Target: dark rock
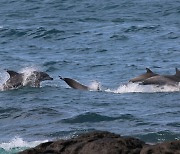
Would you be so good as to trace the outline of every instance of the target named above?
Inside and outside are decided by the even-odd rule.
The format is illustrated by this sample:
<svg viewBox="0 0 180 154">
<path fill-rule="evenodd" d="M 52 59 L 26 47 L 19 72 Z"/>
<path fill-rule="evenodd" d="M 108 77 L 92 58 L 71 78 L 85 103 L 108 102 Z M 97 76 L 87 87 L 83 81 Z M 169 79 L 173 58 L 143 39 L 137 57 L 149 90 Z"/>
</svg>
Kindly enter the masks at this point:
<svg viewBox="0 0 180 154">
<path fill-rule="evenodd" d="M 21 154 L 73 154 L 180 154 L 180 141 L 166 142 L 154 145 L 149 145 L 144 143 L 144 142 L 134 138 L 130 137 L 122 137 L 119 135 L 113 133 L 100 131 L 95 131 L 97 132 L 92 132 L 81 135 L 78 137 L 67 140 L 60 140 L 52 142 L 49 142 L 43 143 L 33 148 L 25 150 L 25 151 L 18 153 Z"/>
<path fill-rule="evenodd" d="M 176 140 L 178 141 L 168 142 L 166 142 L 154 145 L 152 145 L 144 146 L 144 147 L 141 152 L 140 154 L 180 154 L 180 141 Z"/>
<path fill-rule="evenodd" d="M 141 150 L 145 144 L 144 142 L 134 138 L 126 138 L 112 133 L 100 131 L 95 131 L 97 132 L 93 132 L 81 135 L 79 137 L 70 139 L 68 140 L 60 140 L 52 142 L 43 143 L 34 148 L 28 149 L 24 151 L 19 153 L 20 154 L 43 154 L 41 153 L 52 154 L 54 153 L 59 154 L 139 154 Z"/>
</svg>

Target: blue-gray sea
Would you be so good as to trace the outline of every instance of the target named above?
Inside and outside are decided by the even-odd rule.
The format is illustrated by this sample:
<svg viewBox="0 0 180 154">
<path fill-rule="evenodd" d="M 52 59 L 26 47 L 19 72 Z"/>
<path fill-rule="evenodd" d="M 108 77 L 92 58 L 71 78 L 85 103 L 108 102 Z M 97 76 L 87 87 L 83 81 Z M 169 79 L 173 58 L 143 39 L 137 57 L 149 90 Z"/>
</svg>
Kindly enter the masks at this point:
<svg viewBox="0 0 180 154">
<path fill-rule="evenodd" d="M 167 86 L 163 87 L 143 86 L 136 84 L 129 84 L 127 80 L 146 72 L 145 68 L 147 67 L 159 74 L 175 74 L 175 68 L 180 68 L 180 0 L 110 0 L 106 1 L 100 0 L 43 0 L 39 1 L 33 0 L 0 0 L 0 78 L 1 86 L 8 78 L 5 68 L 19 72 L 35 70 L 44 71 L 55 79 L 51 81 L 42 82 L 41 88 L 25 87 L 13 90 L 0 91 L 0 153 L 5 154 L 17 152 L 49 140 L 54 140 L 62 138 L 70 138 L 79 134 L 95 130 L 103 130 L 112 132 L 126 136 L 133 136 L 149 143 L 153 143 L 176 140 L 180 140 L 180 88 L 175 88 Z M 59 79 L 59 75 L 66 77 L 72 78 L 86 85 L 97 86 L 93 84 L 97 83 L 101 85 L 101 91 L 83 91 L 70 88 L 66 83 Z"/>
</svg>

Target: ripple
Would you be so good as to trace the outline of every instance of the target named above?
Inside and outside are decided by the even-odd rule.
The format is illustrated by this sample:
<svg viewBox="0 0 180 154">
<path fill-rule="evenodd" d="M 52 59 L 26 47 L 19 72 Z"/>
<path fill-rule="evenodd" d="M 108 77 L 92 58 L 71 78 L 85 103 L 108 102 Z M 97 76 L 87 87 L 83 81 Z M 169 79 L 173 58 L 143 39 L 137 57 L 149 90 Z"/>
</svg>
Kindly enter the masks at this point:
<svg viewBox="0 0 180 154">
<path fill-rule="evenodd" d="M 172 40 L 180 38 L 180 35 L 178 33 L 170 32 L 164 35 L 160 36 L 160 39 L 165 39 L 163 40 L 172 39 Z"/>
<path fill-rule="evenodd" d="M 47 67 L 48 66 L 59 64 L 59 61 L 47 61 L 49 62 L 45 62 L 43 65 Z"/>
<path fill-rule="evenodd" d="M 77 129 L 79 130 L 76 129 L 74 130 L 68 130 L 64 131 L 66 130 L 58 131 L 57 131 L 50 133 L 45 134 L 45 136 L 53 138 L 55 138 L 68 139 L 79 135 L 80 134 L 89 132 L 94 131 L 96 130 L 94 129 Z"/>
<path fill-rule="evenodd" d="M 133 32 L 146 31 L 150 31 L 150 32 L 159 28 L 159 25 L 149 25 L 145 26 L 132 26 L 128 28 L 125 28 L 124 31 L 126 33 Z"/>
<path fill-rule="evenodd" d="M 59 112 L 56 110 L 49 108 L 44 107 L 42 108 L 38 108 L 30 110 L 28 111 L 34 114 L 38 114 L 42 115 L 42 114 L 46 115 L 51 116 L 59 115 Z"/>
<path fill-rule="evenodd" d="M 112 22 L 117 23 L 124 23 L 125 21 L 125 19 L 121 18 L 116 18 L 112 20 Z"/>
<path fill-rule="evenodd" d="M 120 40 L 125 41 L 129 39 L 128 36 L 124 35 L 121 35 L 115 34 L 110 37 L 111 38 L 115 40 Z"/>
<path fill-rule="evenodd" d="M 168 123 L 167 126 L 178 127 L 179 128 L 180 127 L 180 123 L 178 122 L 174 122 L 172 123 Z"/>
<path fill-rule="evenodd" d="M 0 35 L 2 37 L 13 37 L 17 38 L 22 37 L 28 34 L 29 30 L 19 29 L 14 29 L 6 28 L 2 28 L 0 31 L 1 32 Z"/>
<path fill-rule="evenodd" d="M 8 118 L 13 116 L 15 112 L 16 113 L 21 111 L 22 110 L 15 108 L 10 107 L 8 108 L 0 108 L 0 119 Z"/>
<path fill-rule="evenodd" d="M 154 132 L 146 134 L 136 135 L 138 137 L 144 141 L 147 142 L 154 143 L 166 141 L 179 140 L 180 140 L 180 135 L 179 133 L 175 133 L 167 130 L 164 131 Z"/>
<path fill-rule="evenodd" d="M 56 29 L 50 29 L 48 30 L 43 27 L 38 28 L 35 32 L 33 32 L 30 34 L 28 34 L 34 38 L 43 38 L 48 39 L 53 38 L 58 36 L 62 36 L 60 35 L 65 33 L 65 31 Z"/>
</svg>

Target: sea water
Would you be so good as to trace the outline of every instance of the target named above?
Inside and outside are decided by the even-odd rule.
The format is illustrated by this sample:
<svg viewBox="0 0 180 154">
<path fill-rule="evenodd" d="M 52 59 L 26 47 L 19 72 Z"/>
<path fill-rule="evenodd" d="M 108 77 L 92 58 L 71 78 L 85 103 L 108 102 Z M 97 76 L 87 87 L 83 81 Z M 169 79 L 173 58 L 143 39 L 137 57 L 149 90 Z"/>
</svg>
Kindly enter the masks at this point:
<svg viewBox="0 0 180 154">
<path fill-rule="evenodd" d="M 11 0 L 0 0 L 0 86 L 10 77 L 4 69 L 7 69 L 28 74 L 34 70 L 45 71 L 55 80 L 42 82 L 41 88 L 26 87 L 5 91 L 0 91 L 0 153 L 15 153 L 24 149 L 36 146 L 40 143 L 52 140 L 70 138 L 86 132 L 97 130 L 103 130 L 112 132 L 126 136 L 134 136 L 146 142 L 153 143 L 176 140 L 180 140 L 180 87 L 162 86 L 164 87 L 150 86 L 144 86 L 133 83 L 127 83 L 130 79 L 141 74 L 145 73 L 146 66 L 156 73 L 163 74 L 175 74 L 175 68 L 180 68 L 180 2 L 177 0 L 156 0 L 152 1 L 146 0 L 121 0 L 97 1 L 93 0 L 89 1 L 73 0 L 44 0 L 40 1 L 28 0 L 21 0 L 17 1 Z M 59 75 L 77 80 L 81 83 L 95 89 L 100 85 L 101 91 L 82 91 L 69 88 L 67 84 L 58 78 Z"/>
</svg>

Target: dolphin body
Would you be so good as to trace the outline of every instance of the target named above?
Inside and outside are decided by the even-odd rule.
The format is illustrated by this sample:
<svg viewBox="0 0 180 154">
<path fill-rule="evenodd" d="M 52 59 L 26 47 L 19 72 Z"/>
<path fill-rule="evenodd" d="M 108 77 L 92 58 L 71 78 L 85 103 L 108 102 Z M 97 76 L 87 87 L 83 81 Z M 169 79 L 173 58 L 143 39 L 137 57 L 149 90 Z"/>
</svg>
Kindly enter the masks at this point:
<svg viewBox="0 0 180 154">
<path fill-rule="evenodd" d="M 70 87 L 74 89 L 84 90 L 88 91 L 86 90 L 95 90 L 100 91 L 100 89 L 99 84 L 97 88 L 98 89 L 94 89 L 82 84 L 78 82 L 73 79 L 69 78 L 64 78 L 60 76 L 59 76 L 61 80 L 65 81 Z"/>
<path fill-rule="evenodd" d="M 25 73 L 18 73 L 14 71 L 10 70 L 7 70 L 7 74 L 8 73 L 10 77 L 3 85 L 3 90 L 16 89 L 21 87 L 24 86 L 40 87 L 40 82 L 46 80 L 52 80 L 54 79 L 50 77 L 47 73 L 43 72 L 33 71 L 26 79 L 26 81 L 24 81 Z M 25 86 L 24 84 L 25 82 Z"/>
<path fill-rule="evenodd" d="M 178 86 L 178 85 L 180 81 L 180 69 L 179 71 L 177 67 L 176 70 L 176 74 L 174 75 L 159 75 L 148 78 L 141 83 L 143 85 L 157 85 L 161 86 L 166 85 L 174 86 Z"/>
<path fill-rule="evenodd" d="M 70 78 L 64 78 L 60 76 L 59 76 L 61 80 L 65 81 L 71 88 L 76 89 L 85 90 L 89 90 L 91 89 L 87 86 L 83 85 L 80 83 Z"/>
<path fill-rule="evenodd" d="M 134 82 L 132 83 L 138 82 L 142 82 L 147 79 L 154 76 L 155 76 L 159 75 L 153 72 L 148 68 L 146 68 L 146 73 L 143 74 L 128 81 L 130 82 Z"/>
<path fill-rule="evenodd" d="M 3 85 L 3 89 L 5 90 L 12 89 L 16 89 L 22 86 L 23 86 L 23 74 L 22 73 L 18 73 L 14 71 L 10 70 L 7 70 L 7 74 L 8 73 L 10 77 Z"/>
<path fill-rule="evenodd" d="M 53 78 L 51 77 L 46 73 L 45 72 L 33 71 L 30 76 L 29 75 L 26 79 L 26 84 L 25 85 L 33 87 L 40 87 L 40 82 L 42 81 L 49 80 L 53 80 Z"/>
<path fill-rule="evenodd" d="M 172 80 L 176 82 L 180 82 L 180 70 L 177 68 L 175 68 L 176 72 L 175 75 L 164 75 L 164 77 L 165 77 Z"/>
</svg>

